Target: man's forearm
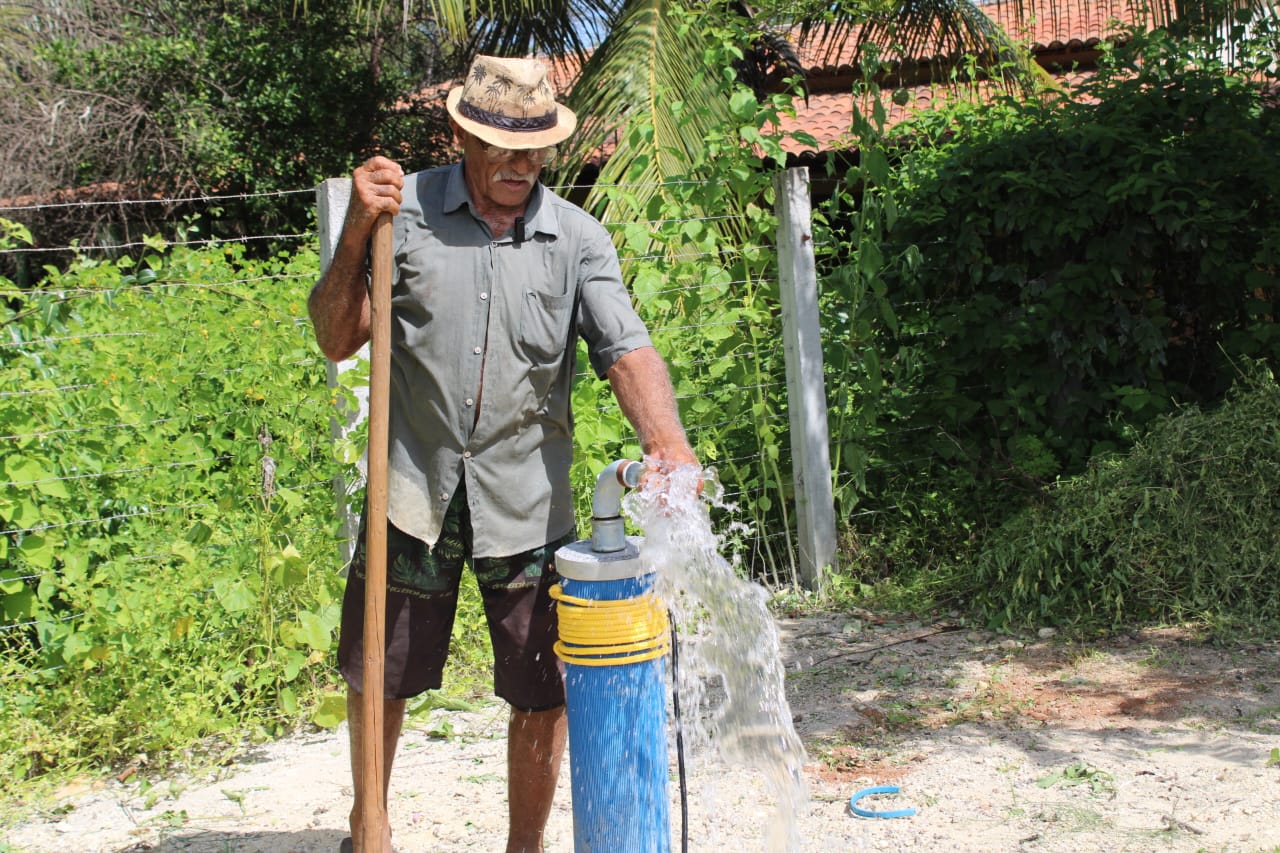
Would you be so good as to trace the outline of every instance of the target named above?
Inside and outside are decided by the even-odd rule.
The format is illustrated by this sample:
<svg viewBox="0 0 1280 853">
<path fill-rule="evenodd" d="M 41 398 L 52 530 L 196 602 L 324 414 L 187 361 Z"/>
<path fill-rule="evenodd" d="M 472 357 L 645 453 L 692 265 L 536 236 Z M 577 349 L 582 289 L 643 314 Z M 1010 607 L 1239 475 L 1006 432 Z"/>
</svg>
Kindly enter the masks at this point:
<svg viewBox="0 0 1280 853">
<path fill-rule="evenodd" d="M 366 263 L 369 239 L 377 219 L 382 214 L 393 216 L 398 214 L 403 184 L 403 171 L 397 163 L 381 156 L 375 156 L 353 171 L 352 191 L 342 231 L 330 265 L 308 297 L 308 308 L 321 350 L 332 362 L 347 359 L 369 340 L 371 322 Z"/>
<path fill-rule="evenodd" d="M 653 347 L 643 347 L 626 354 L 611 367 L 607 375 L 624 414 L 636 430 L 645 456 L 655 456 L 675 464 L 697 463 L 679 420 L 674 393 L 665 362 Z"/>
<path fill-rule="evenodd" d="M 348 358 L 370 339 L 370 308 L 367 282 L 365 246 L 344 235 L 328 268 L 312 290 L 308 300 L 308 310 L 314 326 L 318 345 L 323 353 L 333 362 Z"/>
</svg>

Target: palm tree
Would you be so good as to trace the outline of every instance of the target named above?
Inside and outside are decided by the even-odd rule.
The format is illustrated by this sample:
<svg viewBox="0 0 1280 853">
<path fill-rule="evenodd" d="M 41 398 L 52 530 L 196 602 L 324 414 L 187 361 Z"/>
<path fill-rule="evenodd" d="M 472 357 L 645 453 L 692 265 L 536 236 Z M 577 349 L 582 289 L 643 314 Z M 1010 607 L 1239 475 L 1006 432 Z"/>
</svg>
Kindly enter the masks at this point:
<svg viewBox="0 0 1280 853">
<path fill-rule="evenodd" d="M 582 120 L 563 162 L 581 164 L 607 143 L 612 152 L 597 180 L 599 184 L 622 182 L 637 186 L 641 206 L 665 177 L 683 172 L 708 134 L 731 119 L 719 69 L 705 67 L 706 27 L 733 23 L 748 35 L 742 59 L 737 63 L 741 78 L 763 91 L 786 76 L 802 76 L 792 45 L 778 34 L 800 25 L 802 34 L 816 31 L 816 23 L 837 27 L 866 22 L 861 3 L 771 2 L 778 10 L 731 0 L 558 0 L 494 0 L 476 5 L 466 0 L 423 0 L 430 16 L 464 43 L 463 53 L 531 53 L 567 57 L 582 68 L 568 101 Z M 901 24 L 918 26 L 922 6 L 942 24 L 941 30 L 960 49 L 1008 58 L 1017 56 L 1009 40 L 968 0 L 905 0 Z M 628 136 L 626 129 L 639 125 L 653 132 Z M 670 107 L 676 99 L 683 105 L 678 115 Z M 1028 67 L 1024 61 L 1020 69 L 1024 80 Z M 571 181 L 575 175 L 561 174 L 557 177 Z M 593 35 L 604 37 L 593 47 Z"/>
</svg>

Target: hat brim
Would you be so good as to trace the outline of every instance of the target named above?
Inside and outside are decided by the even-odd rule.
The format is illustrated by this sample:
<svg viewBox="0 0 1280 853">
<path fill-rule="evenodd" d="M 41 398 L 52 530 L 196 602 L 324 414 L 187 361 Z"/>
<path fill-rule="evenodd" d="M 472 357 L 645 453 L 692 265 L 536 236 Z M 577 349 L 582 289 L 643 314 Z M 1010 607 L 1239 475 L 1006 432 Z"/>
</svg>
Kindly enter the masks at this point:
<svg viewBox="0 0 1280 853">
<path fill-rule="evenodd" d="M 569 108 L 557 103 L 557 119 L 555 127 L 538 131 L 513 131 L 496 128 L 465 117 L 458 110 L 463 88 L 459 86 L 450 91 L 446 100 L 447 111 L 453 120 L 467 132 L 492 145 L 515 150 L 540 148 L 557 144 L 568 138 L 576 129 L 577 117 Z"/>
</svg>

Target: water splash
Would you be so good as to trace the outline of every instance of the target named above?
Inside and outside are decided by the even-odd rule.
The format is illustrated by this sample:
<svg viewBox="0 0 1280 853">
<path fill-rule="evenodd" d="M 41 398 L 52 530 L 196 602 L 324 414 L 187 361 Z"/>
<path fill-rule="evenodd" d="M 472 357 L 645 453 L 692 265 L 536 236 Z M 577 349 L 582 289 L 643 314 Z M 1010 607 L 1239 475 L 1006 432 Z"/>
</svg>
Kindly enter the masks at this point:
<svg viewBox="0 0 1280 853">
<path fill-rule="evenodd" d="M 786 697 L 778 631 L 766 605 L 767 595 L 762 586 L 740 579 L 722 552 L 722 540 L 711 528 L 709 507 L 724 507 L 723 491 L 713 472 L 686 465 L 664 474 L 650 473 L 644 486 L 623 499 L 623 511 L 644 534 L 641 562 L 656 575 L 655 592 L 669 605 L 680 634 L 680 666 L 676 687 L 686 710 L 683 733 L 694 750 L 707 745 L 727 763 L 761 772 L 776 803 L 775 816 L 766 822 L 765 850 L 776 853 L 801 849 L 798 819 L 807 808 L 807 792 L 802 773 L 804 748 L 794 729 Z"/>
</svg>

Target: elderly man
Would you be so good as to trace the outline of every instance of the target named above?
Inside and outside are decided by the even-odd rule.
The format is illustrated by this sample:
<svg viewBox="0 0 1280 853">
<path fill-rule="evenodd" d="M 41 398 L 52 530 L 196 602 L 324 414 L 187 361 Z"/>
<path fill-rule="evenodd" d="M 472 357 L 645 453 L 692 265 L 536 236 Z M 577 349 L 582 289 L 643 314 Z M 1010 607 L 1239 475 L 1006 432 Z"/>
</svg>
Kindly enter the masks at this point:
<svg viewBox="0 0 1280 853">
<path fill-rule="evenodd" d="M 565 740 L 563 669 L 552 650 L 556 629 L 549 587 L 555 582 L 554 551 L 575 536 L 569 472 L 572 449 L 570 403 L 577 338 L 585 339 L 593 369 L 608 380 L 652 467 L 698 464 L 680 425 L 667 369 L 632 307 L 609 236 L 598 222 L 539 183 L 539 171 L 576 127 L 575 114 L 556 101 L 541 61 L 480 56 L 446 101 L 462 162 L 406 176 L 395 162 L 376 156 L 356 170 L 344 229 L 331 264 L 310 295 L 309 308 L 320 347 L 332 361 L 350 357 L 371 336 L 366 259 L 373 221 L 384 212 L 395 216 L 388 515 L 384 765 L 389 776 L 407 699 L 441 684 L 463 562 L 468 560 L 479 584 L 494 648 L 494 692 L 512 706 L 508 736 L 509 853 L 541 851 Z M 351 814 L 353 837 L 360 838 L 360 760 L 364 555 L 359 552 L 350 569 L 343 610 L 338 662 L 347 682 L 355 804 Z"/>
</svg>

